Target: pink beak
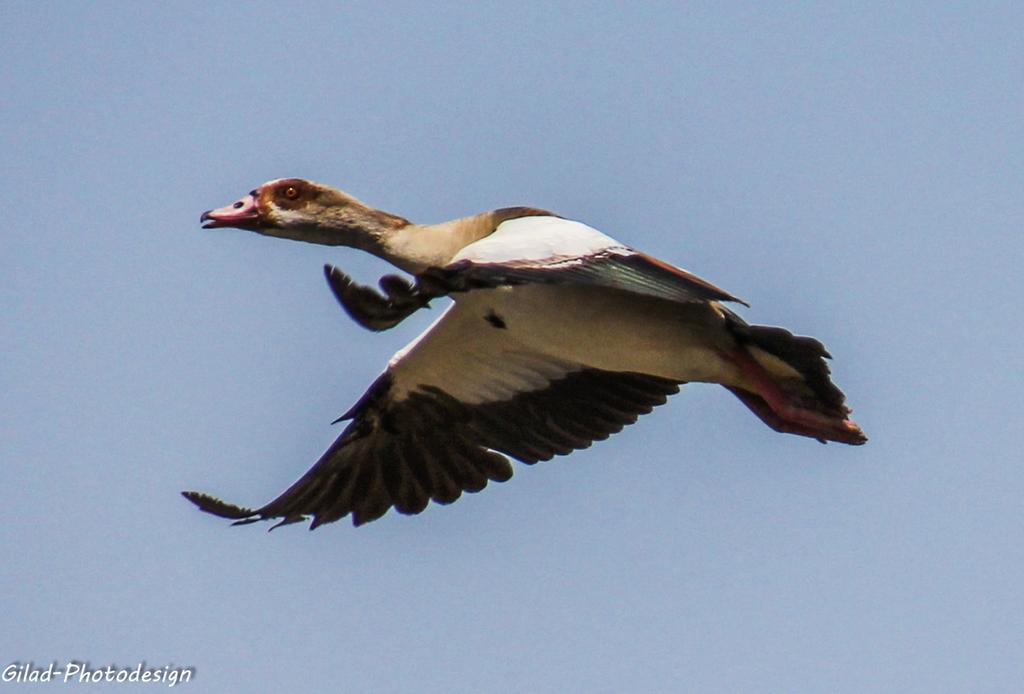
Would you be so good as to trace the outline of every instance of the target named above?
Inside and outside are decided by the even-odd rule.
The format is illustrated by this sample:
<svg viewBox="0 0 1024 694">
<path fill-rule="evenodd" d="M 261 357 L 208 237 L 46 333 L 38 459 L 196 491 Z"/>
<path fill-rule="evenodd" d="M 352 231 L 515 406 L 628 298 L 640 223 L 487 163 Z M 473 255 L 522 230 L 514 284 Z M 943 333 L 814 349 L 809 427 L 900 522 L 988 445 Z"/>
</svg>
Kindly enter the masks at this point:
<svg viewBox="0 0 1024 694">
<path fill-rule="evenodd" d="M 246 229 L 254 229 L 259 225 L 261 218 L 257 200 L 257 191 L 252 191 L 249 195 L 225 207 L 206 211 L 201 216 L 200 221 L 205 223 L 202 228 L 209 229 L 223 227 L 232 227 Z"/>
</svg>

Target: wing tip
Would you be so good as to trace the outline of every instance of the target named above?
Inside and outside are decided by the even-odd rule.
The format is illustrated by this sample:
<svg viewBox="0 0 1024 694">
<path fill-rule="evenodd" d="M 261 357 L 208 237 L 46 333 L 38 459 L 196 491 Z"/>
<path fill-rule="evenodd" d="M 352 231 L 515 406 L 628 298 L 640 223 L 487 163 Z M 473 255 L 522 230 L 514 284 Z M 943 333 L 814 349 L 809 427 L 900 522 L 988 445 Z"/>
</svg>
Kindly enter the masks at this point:
<svg viewBox="0 0 1024 694">
<path fill-rule="evenodd" d="M 202 511 L 218 517 L 234 521 L 231 525 L 236 526 L 247 525 L 277 517 L 272 515 L 265 515 L 260 509 L 253 509 L 231 504 L 209 494 L 193 491 L 184 491 L 180 494 Z M 308 517 L 302 514 L 283 515 L 277 523 L 268 528 L 268 532 L 284 526 L 305 521 Z M 315 529 L 320 524 L 314 521 L 309 530 Z"/>
<path fill-rule="evenodd" d="M 223 518 L 240 521 L 242 525 L 259 519 L 257 510 L 231 504 L 209 494 L 193 491 L 184 491 L 180 494 L 202 511 Z"/>
</svg>

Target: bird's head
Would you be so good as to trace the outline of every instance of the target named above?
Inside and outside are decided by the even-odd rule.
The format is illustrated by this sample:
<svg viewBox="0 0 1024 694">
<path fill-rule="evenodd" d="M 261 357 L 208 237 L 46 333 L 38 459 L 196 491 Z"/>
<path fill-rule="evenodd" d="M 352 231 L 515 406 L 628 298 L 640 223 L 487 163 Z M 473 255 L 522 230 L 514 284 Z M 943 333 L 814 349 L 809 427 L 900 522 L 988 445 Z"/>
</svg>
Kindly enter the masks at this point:
<svg viewBox="0 0 1024 694">
<path fill-rule="evenodd" d="M 231 227 L 253 231 L 265 235 L 327 245 L 344 245 L 371 250 L 389 232 L 410 224 L 405 219 L 370 207 L 344 192 L 325 185 L 297 178 L 271 180 L 229 205 L 204 212 L 200 219 L 205 229 Z"/>
</svg>

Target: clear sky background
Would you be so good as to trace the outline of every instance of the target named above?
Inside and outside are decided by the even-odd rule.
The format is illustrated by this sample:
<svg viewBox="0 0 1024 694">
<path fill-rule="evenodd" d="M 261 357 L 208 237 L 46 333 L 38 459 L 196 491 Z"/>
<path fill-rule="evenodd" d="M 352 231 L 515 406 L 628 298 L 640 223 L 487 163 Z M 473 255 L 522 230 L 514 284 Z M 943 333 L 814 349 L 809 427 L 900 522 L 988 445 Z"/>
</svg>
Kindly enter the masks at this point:
<svg viewBox="0 0 1024 694">
<path fill-rule="evenodd" d="M 1024 486 L 1021 325 L 1024 195 L 1024 11 L 1019 3 L 605 3 L 193 3 L 1 3 L 0 166 L 5 217 L 0 254 L 0 596 L 0 656 L 5 660 L 195 666 L 191 691 L 534 692 L 1016 692 L 1024 681 Z M 249 506 L 266 502 L 305 471 L 341 429 L 329 423 L 357 399 L 393 353 L 431 321 L 430 311 L 385 334 L 366 333 L 341 313 L 320 275 L 326 261 L 372 282 L 386 266 L 357 252 L 199 228 L 199 214 L 282 175 L 331 183 L 380 208 L 428 223 L 517 203 L 550 208 L 696 273 L 751 302 L 743 316 L 820 337 L 835 355 L 833 372 L 872 441 L 859 449 L 775 434 L 718 386 L 694 385 L 620 435 L 587 451 L 517 471 L 514 480 L 412 518 L 391 514 L 358 530 L 345 521 L 319 529 L 235 527 L 191 508 L 178 491 L 201 489 Z"/>
</svg>

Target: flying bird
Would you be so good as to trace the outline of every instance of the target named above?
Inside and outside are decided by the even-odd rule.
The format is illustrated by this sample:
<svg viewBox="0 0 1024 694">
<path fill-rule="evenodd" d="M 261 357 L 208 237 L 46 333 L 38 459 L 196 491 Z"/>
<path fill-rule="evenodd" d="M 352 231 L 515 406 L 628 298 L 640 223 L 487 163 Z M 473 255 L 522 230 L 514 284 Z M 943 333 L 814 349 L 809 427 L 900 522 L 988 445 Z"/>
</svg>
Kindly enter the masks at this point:
<svg viewBox="0 0 1024 694">
<path fill-rule="evenodd" d="M 443 505 L 513 476 L 509 456 L 529 465 L 584 448 L 630 425 L 688 382 L 721 383 L 773 430 L 828 441 L 862 445 L 868 439 L 849 416 L 843 393 L 832 383 L 822 342 L 775 327 L 750 325 L 722 303 L 745 303 L 704 279 L 631 248 L 582 223 L 531 206 L 503 208 L 439 224 L 422 225 L 369 206 L 339 190 L 304 179 L 271 180 L 232 204 L 202 213 L 204 228 L 234 227 L 274 237 L 361 249 L 382 258 L 412 276 L 385 275 L 376 289 L 358 284 L 336 267 L 324 266 L 329 286 L 349 317 L 374 332 L 389 329 L 438 297 L 454 300 L 429 328 L 391 358 L 385 370 L 343 417 L 349 424 L 313 467 L 278 497 L 258 509 L 243 508 L 199 492 L 183 492 L 199 509 L 241 524 L 279 518 L 278 526 L 311 519 L 311 528 L 351 515 L 355 526 L 380 518 L 392 507 L 405 514 L 421 513 L 431 500 Z"/>
</svg>

